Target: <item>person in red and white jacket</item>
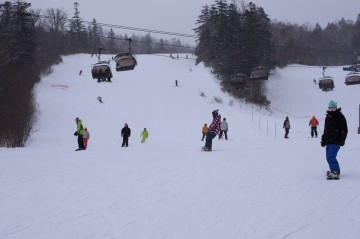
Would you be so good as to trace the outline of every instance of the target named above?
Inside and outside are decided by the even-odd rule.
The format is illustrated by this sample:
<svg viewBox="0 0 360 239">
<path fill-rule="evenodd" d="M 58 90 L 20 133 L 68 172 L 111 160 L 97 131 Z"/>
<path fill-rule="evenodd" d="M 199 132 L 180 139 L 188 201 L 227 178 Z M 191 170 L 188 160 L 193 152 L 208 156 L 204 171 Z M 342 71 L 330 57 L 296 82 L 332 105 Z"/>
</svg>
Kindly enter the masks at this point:
<svg viewBox="0 0 360 239">
<path fill-rule="evenodd" d="M 210 125 L 206 134 L 206 142 L 204 147 L 202 148 L 206 151 L 211 151 L 212 149 L 212 140 L 219 134 L 220 130 L 221 120 L 221 116 L 218 112 L 218 110 L 214 110 L 212 113 L 213 119 L 212 123 Z"/>
</svg>

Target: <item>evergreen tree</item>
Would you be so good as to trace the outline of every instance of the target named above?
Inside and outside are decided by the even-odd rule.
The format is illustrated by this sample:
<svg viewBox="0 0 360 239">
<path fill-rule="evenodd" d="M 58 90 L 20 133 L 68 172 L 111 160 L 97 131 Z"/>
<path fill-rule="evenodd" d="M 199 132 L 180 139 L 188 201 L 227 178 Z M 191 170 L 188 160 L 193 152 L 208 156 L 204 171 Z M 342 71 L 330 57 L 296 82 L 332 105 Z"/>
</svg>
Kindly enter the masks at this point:
<svg viewBox="0 0 360 239">
<path fill-rule="evenodd" d="M 88 48 L 87 33 L 84 25 L 83 24 L 81 16 L 80 18 L 79 3 L 75 1 L 74 6 L 74 11 L 75 9 L 74 15 L 70 21 L 69 29 L 69 33 L 72 45 L 73 51 L 77 52 L 81 52 L 86 50 Z"/>
<path fill-rule="evenodd" d="M 108 38 L 107 45 L 108 50 L 110 53 L 114 53 L 116 52 L 115 39 L 115 34 L 112 28 L 111 28 L 108 34 Z"/>
</svg>

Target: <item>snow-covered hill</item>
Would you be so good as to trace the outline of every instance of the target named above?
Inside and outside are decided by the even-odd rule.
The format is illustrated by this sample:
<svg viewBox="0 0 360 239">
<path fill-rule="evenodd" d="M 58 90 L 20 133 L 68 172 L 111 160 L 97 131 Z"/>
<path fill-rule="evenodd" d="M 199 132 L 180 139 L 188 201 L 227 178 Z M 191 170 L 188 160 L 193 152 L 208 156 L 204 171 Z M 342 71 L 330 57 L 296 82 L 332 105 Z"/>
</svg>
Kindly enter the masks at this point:
<svg viewBox="0 0 360 239">
<path fill-rule="evenodd" d="M 328 67 L 327 74 L 335 77 L 335 91 L 324 93 L 312 81 L 321 76 L 322 68 L 293 65 L 276 71 L 266 83 L 271 104 L 271 112 L 237 101 L 221 90 L 219 83 L 203 65 L 194 66 L 194 59 L 174 59 L 158 55 L 137 55 L 138 65 L 134 71 L 116 72 L 112 61 L 113 75 L 112 83 L 98 83 L 91 78 L 90 68 L 95 59 L 86 54 L 63 57 L 64 62 L 54 67 L 52 74 L 43 78 L 36 91 L 39 108 L 39 123 L 28 147 L 17 149 L 0 148 L 0 238 L 13 239 L 57 239 L 94 238 L 99 239 L 138 238 L 217 238 L 360 238 L 360 167 L 358 162 L 359 136 L 357 132 L 359 121 L 360 86 L 345 86 L 343 67 Z M 342 171 L 340 181 L 327 181 L 324 174 L 328 169 L 325 157 L 325 149 L 320 147 L 319 139 L 310 138 L 309 117 L 316 115 L 320 120 L 319 135 L 322 131 L 325 113 L 329 99 L 337 101 L 348 121 L 349 133 L 345 147 L 341 148 L 338 157 Z M 212 152 L 201 152 L 201 126 L 211 122 L 211 111 L 218 108 L 222 117 L 226 117 L 229 124 L 229 141 L 214 139 Z M 91 133 L 88 150 L 76 152 L 75 117 L 80 117 Z M 120 132 L 125 122 L 132 130 L 128 148 L 121 148 Z M 291 124 L 290 139 L 284 139 L 282 125 L 285 116 L 289 116 Z M 140 134 L 145 126 L 151 135 L 145 144 L 140 144 Z M 103 97 L 103 105 L 96 100 L 98 96 Z"/>
</svg>

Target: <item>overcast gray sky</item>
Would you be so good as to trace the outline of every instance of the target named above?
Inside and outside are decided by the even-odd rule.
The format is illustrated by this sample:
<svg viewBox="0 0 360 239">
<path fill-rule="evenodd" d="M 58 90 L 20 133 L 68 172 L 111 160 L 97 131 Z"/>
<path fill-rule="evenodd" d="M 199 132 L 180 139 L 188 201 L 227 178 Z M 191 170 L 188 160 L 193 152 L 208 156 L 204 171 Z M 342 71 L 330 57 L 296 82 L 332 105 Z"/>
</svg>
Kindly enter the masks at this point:
<svg viewBox="0 0 360 239">
<path fill-rule="evenodd" d="M 189 34 L 194 34 L 192 29 L 196 27 L 195 23 L 202 10 L 202 6 L 214 4 L 214 0 L 78 0 L 80 13 L 83 20 L 90 21 L 94 18 L 101 23 L 105 23 L 126 26 Z M 356 20 L 358 14 L 360 14 L 360 0 L 252 0 L 256 5 L 262 7 L 272 20 L 286 21 L 299 24 L 308 23 L 314 25 L 318 22 L 321 26 L 325 27 L 327 23 L 339 20 L 343 17 L 347 20 Z M 48 8 L 64 8 L 71 18 L 74 13 L 73 4 L 76 0 L 28 0 L 32 4 L 32 8 L 44 10 Z M 173 37 L 164 35 L 160 37 L 170 39 Z M 146 33 L 138 32 L 141 36 Z M 239 0 L 234 1 L 240 4 Z M 132 32 L 127 33 L 132 35 Z M 227 0 L 229 2 L 234 0 Z M 244 1 L 247 3 L 251 1 Z"/>
</svg>

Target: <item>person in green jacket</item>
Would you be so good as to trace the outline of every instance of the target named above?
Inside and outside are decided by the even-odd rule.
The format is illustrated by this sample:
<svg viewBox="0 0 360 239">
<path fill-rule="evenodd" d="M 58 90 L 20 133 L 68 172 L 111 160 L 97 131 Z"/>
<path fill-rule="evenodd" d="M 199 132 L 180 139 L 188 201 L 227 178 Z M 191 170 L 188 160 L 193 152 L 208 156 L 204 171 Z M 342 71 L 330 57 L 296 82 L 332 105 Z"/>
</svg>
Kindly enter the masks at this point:
<svg viewBox="0 0 360 239">
<path fill-rule="evenodd" d="M 77 125 L 77 129 L 75 133 L 73 134 L 78 137 L 78 149 L 76 149 L 76 151 L 81 150 L 85 150 L 85 147 L 83 141 L 84 127 L 83 129 L 82 121 L 81 119 L 77 117 L 75 120 Z"/>
<path fill-rule="evenodd" d="M 146 139 L 147 139 L 149 134 L 147 130 L 146 129 L 145 127 L 140 136 L 141 138 L 142 136 L 141 143 L 145 143 Z"/>
</svg>

